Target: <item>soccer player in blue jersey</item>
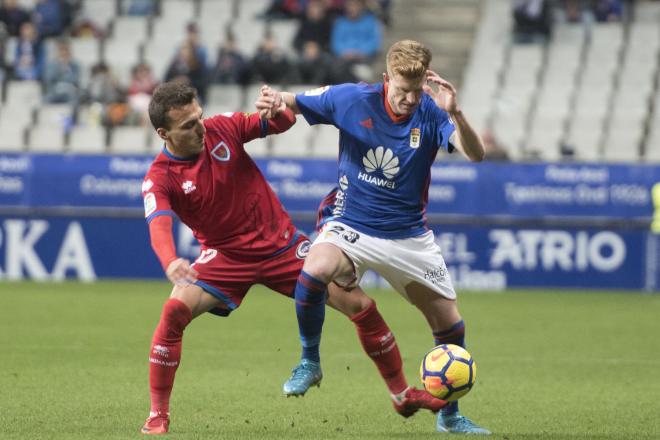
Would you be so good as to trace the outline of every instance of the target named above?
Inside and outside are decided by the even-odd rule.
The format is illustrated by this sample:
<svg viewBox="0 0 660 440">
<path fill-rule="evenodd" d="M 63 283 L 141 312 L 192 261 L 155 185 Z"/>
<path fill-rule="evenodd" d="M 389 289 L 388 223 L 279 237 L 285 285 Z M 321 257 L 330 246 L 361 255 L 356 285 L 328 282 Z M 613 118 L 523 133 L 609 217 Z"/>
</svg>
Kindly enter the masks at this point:
<svg viewBox="0 0 660 440">
<path fill-rule="evenodd" d="M 405 40 L 393 44 L 387 54 L 387 70 L 380 84 L 345 84 L 322 88 L 296 95 L 282 92 L 282 98 L 294 112 L 302 114 L 309 124 L 333 124 L 340 130 L 338 180 L 338 188 L 327 200 L 322 228 L 306 259 L 295 290 L 296 308 L 302 345 L 302 359 L 284 386 L 284 394 L 301 395 L 322 379 L 319 350 L 328 284 L 333 282 L 349 289 L 356 285 L 366 269 L 373 269 L 381 275 L 405 298 L 420 310 L 430 325 L 436 345 L 449 343 L 464 346 L 465 326 L 457 307 L 455 291 L 439 247 L 426 223 L 425 214 L 431 167 L 440 148 L 450 153 L 457 150 L 470 160 L 477 162 L 484 158 L 484 149 L 481 139 L 467 121 L 458 104 L 454 87 L 429 68 L 431 52 L 417 41 Z M 490 433 L 458 412 L 458 403 L 450 403 L 438 413 L 436 428 L 441 432 L 484 434 Z M 336 290 L 329 295 L 344 295 L 351 294 Z"/>
</svg>

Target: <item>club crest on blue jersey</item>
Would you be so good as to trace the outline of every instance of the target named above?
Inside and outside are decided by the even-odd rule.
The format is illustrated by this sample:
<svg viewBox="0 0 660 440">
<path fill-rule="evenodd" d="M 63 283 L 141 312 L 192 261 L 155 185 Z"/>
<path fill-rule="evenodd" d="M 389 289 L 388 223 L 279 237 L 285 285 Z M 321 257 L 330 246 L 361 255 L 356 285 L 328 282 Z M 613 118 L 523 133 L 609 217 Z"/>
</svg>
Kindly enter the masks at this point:
<svg viewBox="0 0 660 440">
<path fill-rule="evenodd" d="M 410 132 L 410 142 L 409 144 L 411 148 L 418 148 L 420 145 L 421 134 L 421 130 L 418 128 L 412 128 Z"/>
<path fill-rule="evenodd" d="M 217 145 L 215 145 L 211 152 L 211 154 L 216 160 L 221 161 L 228 161 L 230 158 L 230 151 L 224 141 L 220 141 Z"/>
</svg>

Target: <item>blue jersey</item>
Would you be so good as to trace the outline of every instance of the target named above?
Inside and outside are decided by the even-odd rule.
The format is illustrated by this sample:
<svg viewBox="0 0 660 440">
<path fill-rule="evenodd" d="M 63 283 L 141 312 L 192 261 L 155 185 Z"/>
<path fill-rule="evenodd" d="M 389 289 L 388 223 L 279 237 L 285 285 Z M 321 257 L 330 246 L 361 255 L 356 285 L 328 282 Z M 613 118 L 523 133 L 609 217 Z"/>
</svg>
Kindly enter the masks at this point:
<svg viewBox="0 0 660 440">
<path fill-rule="evenodd" d="M 452 151 L 448 141 L 454 130 L 454 126 L 447 113 L 436 105 L 430 96 L 423 94 L 420 104 L 411 116 L 402 120 L 395 120 L 387 113 L 384 84 L 371 85 L 362 83 L 340 85 L 313 90 L 296 96 L 296 102 L 302 114 L 310 124 L 333 124 L 340 130 L 339 146 L 338 187 L 332 207 L 326 210 L 324 221 L 339 220 L 359 231 L 373 236 L 391 239 L 405 238 L 420 235 L 427 231 L 425 215 L 430 179 L 430 170 L 439 148 Z"/>
</svg>

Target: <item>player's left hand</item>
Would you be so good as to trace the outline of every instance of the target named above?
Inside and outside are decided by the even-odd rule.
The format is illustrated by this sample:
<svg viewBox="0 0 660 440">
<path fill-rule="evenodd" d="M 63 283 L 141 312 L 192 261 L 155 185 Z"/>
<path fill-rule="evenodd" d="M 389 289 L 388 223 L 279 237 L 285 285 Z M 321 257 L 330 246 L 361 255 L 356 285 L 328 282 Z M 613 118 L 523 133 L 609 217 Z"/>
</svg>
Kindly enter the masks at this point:
<svg viewBox="0 0 660 440">
<path fill-rule="evenodd" d="M 438 90 L 436 91 L 426 83 L 423 87 L 424 92 L 431 96 L 437 106 L 451 114 L 459 111 L 456 95 L 456 90 L 452 84 L 439 76 L 436 72 L 427 69 L 427 82 L 437 85 Z"/>
<path fill-rule="evenodd" d="M 261 119 L 270 119 L 278 115 L 281 111 L 285 110 L 286 106 L 280 93 L 274 90 L 268 85 L 261 86 L 260 95 L 255 103 L 258 112 Z"/>
</svg>

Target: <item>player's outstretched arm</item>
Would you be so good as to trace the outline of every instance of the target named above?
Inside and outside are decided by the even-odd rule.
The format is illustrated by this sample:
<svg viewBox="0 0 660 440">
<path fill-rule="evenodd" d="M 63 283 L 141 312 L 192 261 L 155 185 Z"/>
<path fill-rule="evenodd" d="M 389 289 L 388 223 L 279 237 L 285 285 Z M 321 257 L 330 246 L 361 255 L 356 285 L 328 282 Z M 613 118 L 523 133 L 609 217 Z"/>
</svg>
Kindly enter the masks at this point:
<svg viewBox="0 0 660 440">
<path fill-rule="evenodd" d="M 198 273 L 190 266 L 190 262 L 183 258 L 177 257 L 172 232 L 172 218 L 169 216 L 160 216 L 153 219 L 149 224 L 151 243 L 153 249 L 159 259 L 167 277 L 173 284 L 179 284 L 184 285 L 196 282 Z"/>
<path fill-rule="evenodd" d="M 467 159 L 477 162 L 483 160 L 485 153 L 483 143 L 480 137 L 468 122 L 464 114 L 458 105 L 456 95 L 456 91 L 453 85 L 442 78 L 435 71 L 427 70 L 427 81 L 437 85 L 439 91 L 435 91 L 428 85 L 424 85 L 424 91 L 432 97 L 437 105 L 449 114 L 455 126 L 455 132 L 451 135 L 450 141 Z"/>
<path fill-rule="evenodd" d="M 300 111 L 297 105 L 294 93 L 282 92 L 272 89 L 269 85 L 264 85 L 261 89 L 261 94 L 260 98 L 266 98 L 262 100 L 258 99 L 256 105 L 261 117 L 267 119 L 288 108 L 295 114 L 300 114 Z M 268 113 L 269 109 L 272 113 Z"/>
<path fill-rule="evenodd" d="M 287 107 L 293 111 L 293 113 L 297 115 L 301 113 L 296 101 L 295 94 L 288 92 L 280 92 L 282 99 L 283 100 Z"/>
</svg>

